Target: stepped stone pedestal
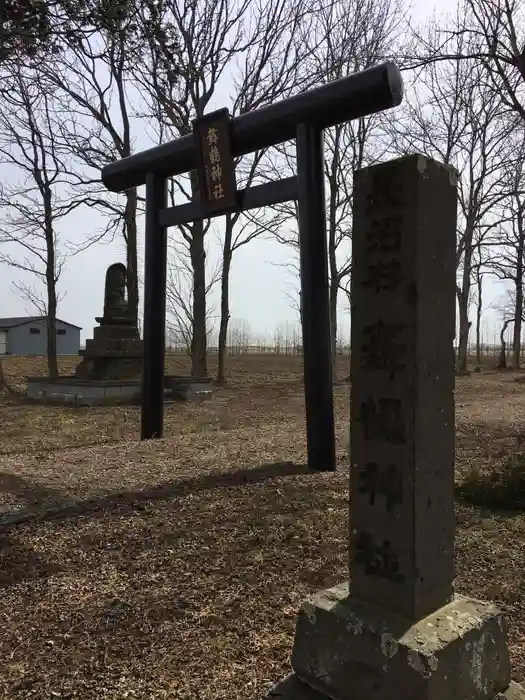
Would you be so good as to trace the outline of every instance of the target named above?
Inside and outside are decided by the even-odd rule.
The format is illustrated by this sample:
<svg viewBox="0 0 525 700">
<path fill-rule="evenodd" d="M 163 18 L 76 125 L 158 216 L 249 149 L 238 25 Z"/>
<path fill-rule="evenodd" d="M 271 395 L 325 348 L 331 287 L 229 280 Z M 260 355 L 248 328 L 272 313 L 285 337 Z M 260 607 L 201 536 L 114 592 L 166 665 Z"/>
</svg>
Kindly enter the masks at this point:
<svg viewBox="0 0 525 700">
<path fill-rule="evenodd" d="M 137 319 L 130 314 L 126 298 L 126 267 L 118 262 L 108 268 L 106 275 L 103 316 L 95 319 L 100 325 L 94 329 L 94 338 L 86 341 L 86 349 L 80 351 L 81 360 L 73 377 L 28 377 L 27 398 L 38 402 L 66 404 L 76 406 L 88 406 L 114 404 L 134 404 L 140 402 L 142 393 L 141 384 L 143 347 L 138 330 Z"/>
<path fill-rule="evenodd" d="M 351 351 L 351 380 L 350 581 L 317 594 L 303 604 L 298 617 L 292 660 L 293 674 L 269 692 L 268 699 L 297 700 L 525 700 L 524 688 L 511 682 L 506 621 L 494 605 L 454 594 L 454 480 L 455 442 L 453 341 L 455 326 L 457 184 L 453 170 L 418 154 L 357 171 L 354 182 Z"/>
<path fill-rule="evenodd" d="M 87 340 L 85 349 L 78 352 L 82 359 L 76 370 L 75 376 L 80 379 L 101 380 L 126 380 L 140 378 L 142 373 L 143 353 L 143 342 L 140 338 L 138 329 L 137 318 L 131 315 L 125 297 L 126 269 L 124 265 L 116 264 L 109 267 L 107 273 L 103 316 L 95 319 L 100 325 L 94 329 L 93 339 Z"/>
<path fill-rule="evenodd" d="M 96 380 L 106 379 L 110 380 L 131 379 L 140 377 L 142 372 L 143 352 L 143 342 L 140 338 L 136 321 L 132 319 L 112 319 L 110 323 L 105 322 L 103 318 L 96 318 L 101 325 L 94 329 L 94 338 L 86 341 L 85 350 L 78 351 L 82 359 L 76 369 L 75 377 Z"/>
</svg>

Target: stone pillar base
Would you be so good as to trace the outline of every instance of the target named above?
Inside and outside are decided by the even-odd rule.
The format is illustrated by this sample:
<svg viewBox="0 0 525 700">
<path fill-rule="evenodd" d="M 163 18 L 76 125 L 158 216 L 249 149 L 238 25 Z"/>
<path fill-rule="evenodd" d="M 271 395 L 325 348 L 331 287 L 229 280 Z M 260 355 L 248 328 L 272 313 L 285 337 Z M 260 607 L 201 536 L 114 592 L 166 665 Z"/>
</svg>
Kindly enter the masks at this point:
<svg viewBox="0 0 525 700">
<path fill-rule="evenodd" d="M 273 688 L 269 692 L 262 700 L 334 700 L 326 695 L 320 693 L 314 690 L 299 680 L 295 674 L 292 674 L 279 683 Z M 511 682 L 509 686 L 505 692 L 497 694 L 492 700 L 525 700 L 525 689 L 519 683 Z M 406 700 L 402 695 L 398 700 Z"/>
<path fill-rule="evenodd" d="M 267 698 L 290 700 L 462 700 L 525 700 L 525 691 L 520 685 L 510 683 L 510 668 L 505 619 L 494 605 L 457 595 L 441 609 L 414 623 L 374 606 L 349 597 L 348 582 L 317 594 L 303 604 L 298 617 L 292 661 L 295 674 L 271 691 Z"/>
<path fill-rule="evenodd" d="M 327 697 L 314 690 L 300 681 L 295 674 L 291 674 L 269 691 L 262 700 L 329 700 Z"/>
</svg>

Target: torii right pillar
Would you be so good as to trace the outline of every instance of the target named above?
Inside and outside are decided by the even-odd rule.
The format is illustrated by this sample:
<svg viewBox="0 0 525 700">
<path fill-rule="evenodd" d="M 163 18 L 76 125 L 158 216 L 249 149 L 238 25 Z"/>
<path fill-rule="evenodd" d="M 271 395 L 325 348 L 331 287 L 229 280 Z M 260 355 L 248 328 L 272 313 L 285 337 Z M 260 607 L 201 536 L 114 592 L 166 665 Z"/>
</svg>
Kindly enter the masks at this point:
<svg viewBox="0 0 525 700">
<path fill-rule="evenodd" d="M 454 170 L 417 154 L 358 171 L 355 175 L 352 286 L 350 544 L 350 582 L 319 593 L 304 603 L 299 614 L 292 658 L 294 674 L 270 694 L 270 698 L 296 700 L 525 700 L 525 690 L 510 681 L 510 664 L 505 620 L 495 605 L 454 594 L 454 480 L 455 444 L 453 344 L 455 319 L 457 182 Z"/>
</svg>

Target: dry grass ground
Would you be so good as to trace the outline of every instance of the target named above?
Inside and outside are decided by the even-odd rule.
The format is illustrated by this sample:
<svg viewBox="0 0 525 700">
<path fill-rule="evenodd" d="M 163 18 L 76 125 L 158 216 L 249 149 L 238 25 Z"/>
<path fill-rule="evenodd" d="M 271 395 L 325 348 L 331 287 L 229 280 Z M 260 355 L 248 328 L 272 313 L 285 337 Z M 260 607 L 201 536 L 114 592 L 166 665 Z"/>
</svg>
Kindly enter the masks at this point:
<svg viewBox="0 0 525 700">
<path fill-rule="evenodd" d="M 25 405 L 8 397 L 0 398 L 0 697 L 11 700 L 27 698 L 230 700 L 256 700 L 270 683 L 287 673 L 297 608 L 305 595 L 346 578 L 348 386 L 335 388 L 339 470 L 336 475 L 305 473 L 304 404 L 298 359 L 250 356 L 230 360 L 231 383 L 206 404 L 166 406 L 166 440 L 142 445 L 137 439 L 140 417 L 137 408 L 73 409 Z M 457 590 L 497 602 L 509 617 L 515 679 L 525 679 L 525 513 L 484 510 L 457 500 Z M 489 471 L 522 453 L 525 436 L 525 386 L 515 381 L 515 373 L 484 373 L 457 380 L 457 480 L 461 484 L 471 473 Z M 23 376 L 44 371 L 43 363 L 12 359 L 5 362 L 5 373 L 12 384 L 23 384 Z M 171 372 L 184 371 L 180 359 L 169 358 Z M 342 360 L 341 377 L 349 373 Z"/>
</svg>

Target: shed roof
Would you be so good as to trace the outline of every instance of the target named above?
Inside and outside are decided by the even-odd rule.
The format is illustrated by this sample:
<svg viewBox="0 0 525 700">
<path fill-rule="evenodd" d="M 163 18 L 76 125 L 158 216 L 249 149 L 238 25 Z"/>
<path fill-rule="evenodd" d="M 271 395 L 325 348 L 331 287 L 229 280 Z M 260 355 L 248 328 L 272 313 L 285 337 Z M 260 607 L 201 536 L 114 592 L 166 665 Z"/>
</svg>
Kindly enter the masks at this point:
<svg viewBox="0 0 525 700">
<path fill-rule="evenodd" d="M 8 329 L 14 327 L 36 322 L 45 322 L 47 317 L 43 316 L 28 316 L 24 317 L 14 317 L 0 318 L 0 329 Z M 71 323 L 62 320 L 57 318 L 56 320 L 63 324 L 71 327 L 76 328 L 81 330 L 81 327 Z"/>
</svg>

